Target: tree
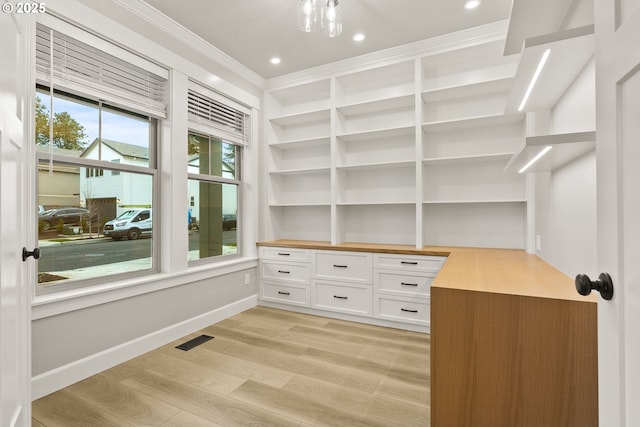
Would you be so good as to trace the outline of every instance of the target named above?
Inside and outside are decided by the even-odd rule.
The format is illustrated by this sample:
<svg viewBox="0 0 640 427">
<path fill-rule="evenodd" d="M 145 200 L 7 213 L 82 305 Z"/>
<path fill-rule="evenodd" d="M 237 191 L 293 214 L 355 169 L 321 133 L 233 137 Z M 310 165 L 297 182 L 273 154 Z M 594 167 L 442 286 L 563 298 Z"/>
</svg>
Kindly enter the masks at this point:
<svg viewBox="0 0 640 427">
<path fill-rule="evenodd" d="M 68 112 L 64 111 L 63 112 L 55 113 L 53 119 L 53 145 L 60 148 L 74 150 L 81 150 L 85 148 L 88 143 L 88 138 L 84 126 L 77 122 Z M 36 96 L 36 104 L 35 108 L 36 116 L 36 144 L 43 145 L 47 145 L 49 141 L 50 114 L 40 98 Z"/>
</svg>

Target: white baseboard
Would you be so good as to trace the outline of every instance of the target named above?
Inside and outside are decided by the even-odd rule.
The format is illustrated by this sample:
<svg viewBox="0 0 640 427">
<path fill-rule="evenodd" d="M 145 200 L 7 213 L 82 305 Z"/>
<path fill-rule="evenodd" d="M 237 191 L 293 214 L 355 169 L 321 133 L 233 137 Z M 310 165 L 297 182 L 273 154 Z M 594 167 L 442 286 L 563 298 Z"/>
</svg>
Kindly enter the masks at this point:
<svg viewBox="0 0 640 427">
<path fill-rule="evenodd" d="M 257 294 L 246 298 L 146 335 L 76 361 L 52 370 L 40 374 L 32 378 L 32 399 L 35 400 L 96 374 L 173 341 L 253 307 L 257 306 Z"/>
</svg>

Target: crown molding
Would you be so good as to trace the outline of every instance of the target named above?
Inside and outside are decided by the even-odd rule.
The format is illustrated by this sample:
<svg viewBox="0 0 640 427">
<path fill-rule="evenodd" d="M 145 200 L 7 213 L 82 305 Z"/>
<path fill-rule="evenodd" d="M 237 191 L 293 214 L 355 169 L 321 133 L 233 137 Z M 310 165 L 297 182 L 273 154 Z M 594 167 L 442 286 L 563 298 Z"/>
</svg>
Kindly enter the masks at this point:
<svg viewBox="0 0 640 427">
<path fill-rule="evenodd" d="M 492 23 L 434 37 L 399 46 L 381 50 L 363 55 L 346 59 L 267 79 L 265 89 L 270 90 L 310 82 L 321 79 L 365 70 L 402 61 L 436 54 L 476 45 L 505 39 L 508 27 L 508 19 Z"/>
<path fill-rule="evenodd" d="M 123 8 L 188 46 L 195 51 L 207 58 L 219 64 L 255 86 L 259 88 L 264 89 L 266 82 L 265 78 L 256 73 L 202 38 L 148 4 L 143 0 L 111 0 Z"/>
</svg>

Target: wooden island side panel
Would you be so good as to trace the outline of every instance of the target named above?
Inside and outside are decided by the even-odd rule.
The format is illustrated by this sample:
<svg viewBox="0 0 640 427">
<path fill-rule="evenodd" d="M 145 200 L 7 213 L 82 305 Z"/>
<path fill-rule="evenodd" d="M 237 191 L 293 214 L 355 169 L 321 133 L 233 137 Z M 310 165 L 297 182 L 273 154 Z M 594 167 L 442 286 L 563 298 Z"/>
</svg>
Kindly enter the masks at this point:
<svg viewBox="0 0 640 427">
<path fill-rule="evenodd" d="M 597 305 L 591 301 L 576 301 L 433 287 L 431 303 L 431 390 L 432 426 L 449 426 L 598 426 L 597 369 Z"/>
</svg>

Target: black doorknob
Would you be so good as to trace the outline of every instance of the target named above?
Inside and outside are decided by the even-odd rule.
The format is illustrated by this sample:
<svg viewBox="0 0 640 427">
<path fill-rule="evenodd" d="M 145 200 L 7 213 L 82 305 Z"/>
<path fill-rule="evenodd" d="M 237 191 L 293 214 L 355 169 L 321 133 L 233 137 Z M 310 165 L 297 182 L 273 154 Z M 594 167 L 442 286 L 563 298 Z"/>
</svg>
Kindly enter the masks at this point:
<svg viewBox="0 0 640 427">
<path fill-rule="evenodd" d="M 36 247 L 33 251 L 29 251 L 24 247 L 23 246 L 22 255 L 22 260 L 25 261 L 28 257 L 33 256 L 35 260 L 40 258 L 40 249 Z"/>
<path fill-rule="evenodd" d="M 613 282 L 610 275 L 607 273 L 600 273 L 598 280 L 592 281 L 590 279 L 587 275 L 582 274 L 578 274 L 575 279 L 575 285 L 578 293 L 585 296 L 590 294 L 592 289 L 598 291 L 604 300 L 612 300 L 614 289 Z"/>
</svg>

